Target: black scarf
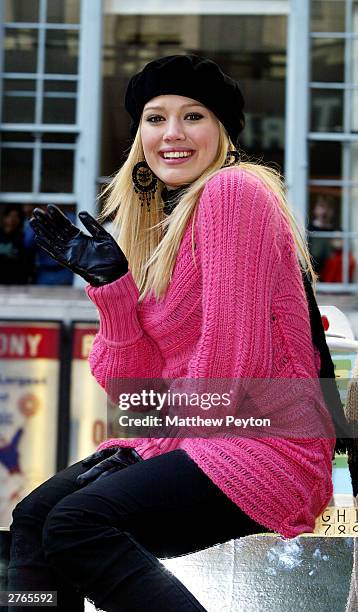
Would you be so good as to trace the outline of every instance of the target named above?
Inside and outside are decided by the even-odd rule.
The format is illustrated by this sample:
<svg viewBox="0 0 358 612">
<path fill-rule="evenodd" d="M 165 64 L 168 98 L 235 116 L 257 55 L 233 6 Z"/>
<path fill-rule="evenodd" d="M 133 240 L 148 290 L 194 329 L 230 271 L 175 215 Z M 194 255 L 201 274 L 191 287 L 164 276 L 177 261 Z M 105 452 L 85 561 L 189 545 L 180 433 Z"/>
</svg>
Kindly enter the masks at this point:
<svg viewBox="0 0 358 612">
<path fill-rule="evenodd" d="M 351 429 L 346 419 L 336 382 L 333 361 L 327 344 L 321 316 L 311 284 L 305 272 L 302 269 L 302 276 L 309 309 L 310 323 L 312 340 L 315 347 L 319 350 L 321 363 L 319 376 L 322 393 L 335 427 L 336 437 L 335 453 L 346 453 L 351 447 L 352 437 L 350 434 Z M 184 185 L 172 190 L 164 188 L 161 195 L 164 203 L 163 212 L 168 215 L 173 211 L 177 204 L 181 193 L 184 192 L 188 185 Z"/>
<path fill-rule="evenodd" d="M 163 211 L 166 215 L 170 215 L 178 203 L 180 195 L 185 191 L 188 185 L 186 184 L 170 190 L 166 187 L 162 190 L 161 195 L 163 202 L 164 202 Z"/>
<path fill-rule="evenodd" d="M 336 382 L 333 361 L 327 344 L 320 312 L 313 291 L 311 284 L 305 272 L 302 270 L 302 276 L 309 308 L 311 333 L 314 346 L 319 350 L 321 360 L 320 373 L 320 384 L 325 402 L 334 423 L 337 438 L 335 449 L 335 453 L 346 453 L 351 447 L 352 439 L 351 432 L 351 428 L 346 419 Z"/>
</svg>

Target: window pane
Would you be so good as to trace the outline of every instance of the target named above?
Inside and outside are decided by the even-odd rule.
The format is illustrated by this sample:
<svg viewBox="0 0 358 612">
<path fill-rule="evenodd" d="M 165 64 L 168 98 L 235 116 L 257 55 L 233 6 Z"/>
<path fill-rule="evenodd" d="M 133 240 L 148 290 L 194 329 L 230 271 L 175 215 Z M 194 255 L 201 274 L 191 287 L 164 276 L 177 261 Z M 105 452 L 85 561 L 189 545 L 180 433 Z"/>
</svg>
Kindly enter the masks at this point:
<svg viewBox="0 0 358 612">
<path fill-rule="evenodd" d="M 349 210 L 350 214 L 349 222 L 351 231 L 358 232 L 358 187 L 352 187 L 350 190 L 349 200 L 350 202 L 350 206 Z"/>
<path fill-rule="evenodd" d="M 358 40 L 353 38 L 351 42 L 351 71 L 350 78 L 351 82 L 356 83 L 358 83 Z M 357 12 L 357 27 L 358 25 L 358 10 Z M 357 34 L 358 32 L 358 26 L 357 28 Z"/>
<path fill-rule="evenodd" d="M 2 147 L 1 154 L 2 158 L 1 167 L 1 179 L 2 191 L 25 192 L 32 191 L 32 179 L 33 157 L 33 149 L 21 149 Z"/>
<path fill-rule="evenodd" d="M 346 145 L 349 149 L 351 163 L 350 168 L 350 179 L 358 182 L 358 143 L 351 143 Z"/>
<path fill-rule="evenodd" d="M 43 123 L 54 123 L 73 124 L 76 120 L 76 95 L 77 83 L 75 82 L 63 81 L 45 81 L 44 88 L 43 115 Z"/>
<path fill-rule="evenodd" d="M 311 186 L 310 191 L 309 214 L 309 220 L 307 228 L 308 245 L 313 262 L 313 266 L 321 282 L 327 282 L 328 274 L 331 264 L 330 259 L 333 253 L 332 238 L 319 235 L 323 232 L 342 231 L 341 214 L 341 192 L 340 188 Z"/>
<path fill-rule="evenodd" d="M 2 121 L 6 123 L 33 123 L 35 116 L 35 81 L 31 80 L 15 79 L 4 79 L 4 90 L 2 110 Z"/>
<path fill-rule="evenodd" d="M 26 22 L 30 23 L 37 22 L 39 17 L 39 0 L 5 0 L 5 22 Z"/>
<path fill-rule="evenodd" d="M 56 150 L 42 150 L 42 157 L 41 192 L 58 193 L 73 193 L 74 156 L 74 151 Z"/>
<path fill-rule="evenodd" d="M 343 130 L 343 92 L 338 90 L 311 89 L 311 131 L 320 132 L 338 132 Z"/>
<path fill-rule="evenodd" d="M 321 142 L 310 142 L 309 149 L 309 155 L 310 179 L 320 179 L 324 178 L 341 180 L 342 176 L 342 144 L 335 142 Z"/>
<path fill-rule="evenodd" d="M 354 33 L 358 33 L 358 2 L 357 0 L 353 0 L 352 5 L 352 12 L 353 16 L 352 25 L 352 30 Z"/>
<path fill-rule="evenodd" d="M 71 144 L 76 142 L 77 136 L 76 134 L 56 133 L 45 133 L 42 138 L 42 142 L 51 143 L 67 143 Z"/>
<path fill-rule="evenodd" d="M 358 132 L 358 90 L 353 90 L 351 93 L 351 131 L 354 132 Z"/>
<path fill-rule="evenodd" d="M 316 38 L 311 40 L 311 81 L 328 82 L 344 82 L 344 41 L 339 39 L 330 39 Z"/>
<path fill-rule="evenodd" d="M 349 251 L 348 260 L 349 278 L 349 282 L 358 283 L 358 237 L 353 239 L 349 240 Z"/>
<path fill-rule="evenodd" d="M 343 238 L 332 238 L 326 240 L 326 247 L 327 255 L 321 270 L 319 277 L 319 282 L 332 283 L 340 283 L 345 282 L 343 271 L 345 266 L 347 273 L 346 282 L 350 283 L 357 282 L 357 253 L 354 248 L 358 246 L 357 241 L 348 239 L 344 240 Z M 344 248 L 345 241 L 347 245 L 346 250 L 346 255 L 344 255 L 345 247 Z"/>
<path fill-rule="evenodd" d="M 346 3 L 341 0 L 311 0 L 311 32 L 345 32 L 345 11 Z"/>
<path fill-rule="evenodd" d="M 80 0 L 47 0 L 47 22 L 56 23 L 79 23 L 80 19 L 79 10 L 80 6 Z"/>
<path fill-rule="evenodd" d="M 33 142 L 33 137 L 31 133 L 27 132 L 10 132 L 4 131 L 1 136 L 2 142 Z"/>
<path fill-rule="evenodd" d="M 29 29 L 5 29 L 4 52 L 4 72 L 17 72 L 21 73 L 28 72 L 36 72 L 37 66 L 38 30 Z"/>
<path fill-rule="evenodd" d="M 46 31 L 46 44 L 45 67 L 45 72 L 51 74 L 76 74 L 78 67 L 78 32 L 69 30 L 51 30 Z"/>
<path fill-rule="evenodd" d="M 206 56 L 218 63 L 222 69 L 239 82 L 245 98 L 246 127 L 240 136 L 240 143 L 248 154 L 260 158 L 265 162 L 275 162 L 283 169 L 285 123 L 286 38 L 287 18 L 280 16 L 210 15 L 185 16 L 137 15 L 121 16 L 117 14 L 106 14 L 104 22 L 102 117 L 101 176 L 109 176 L 123 164 L 123 152 L 128 148 L 130 119 L 124 109 L 124 94 L 130 77 L 148 62 L 158 57 L 175 53 L 193 53 Z"/>
<path fill-rule="evenodd" d="M 323 266 L 319 275 L 319 282 L 336 283 L 340 283 L 344 282 L 343 270 L 344 262 L 344 258 L 343 254 L 344 250 L 344 238 L 331 238 L 326 241 L 327 256 Z M 349 252 L 347 254 L 347 259 L 346 266 L 348 274 L 347 275 L 347 282 L 351 283 L 354 282 L 356 265 L 356 260 L 350 244 Z"/>
<path fill-rule="evenodd" d="M 339 259 L 337 263 L 336 250 L 336 246 L 342 244 L 342 238 L 337 238 L 319 237 L 318 233 L 313 234 L 309 233 L 308 238 L 308 244 L 314 269 L 318 276 L 318 282 L 342 282 L 342 270 L 341 259 Z"/>
<path fill-rule="evenodd" d="M 51 124 L 55 123 L 62 124 L 74 124 L 76 120 L 76 99 L 68 99 L 60 97 L 54 97 L 48 98 L 45 94 L 43 106 L 43 123 Z"/>
<path fill-rule="evenodd" d="M 323 187 L 314 186 L 310 186 L 309 209 L 309 221 L 307 229 L 311 231 L 341 231 L 343 228 L 342 223 L 341 204 L 342 192 L 341 187 L 321 186 Z"/>
</svg>

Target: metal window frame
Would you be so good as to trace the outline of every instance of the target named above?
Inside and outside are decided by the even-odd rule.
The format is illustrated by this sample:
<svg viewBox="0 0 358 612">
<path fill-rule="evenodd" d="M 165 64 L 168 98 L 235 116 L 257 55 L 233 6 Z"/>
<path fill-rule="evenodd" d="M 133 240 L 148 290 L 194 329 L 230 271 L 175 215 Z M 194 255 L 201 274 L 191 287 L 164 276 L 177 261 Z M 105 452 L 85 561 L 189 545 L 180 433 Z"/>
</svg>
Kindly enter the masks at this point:
<svg viewBox="0 0 358 612">
<path fill-rule="evenodd" d="M 65 205 L 76 205 L 79 210 L 85 209 L 95 216 L 97 211 L 96 206 L 98 165 L 99 159 L 99 135 L 101 80 L 102 12 L 102 0 L 80 0 L 80 23 L 74 24 L 46 23 L 47 0 L 40 0 L 38 22 L 24 23 L 6 23 L 6 28 L 27 29 L 34 29 L 38 32 L 37 71 L 33 73 L 3 72 L 3 61 L 4 45 L 1 45 L 0 58 L 0 100 L 3 100 L 3 79 L 33 80 L 35 84 L 34 94 L 35 100 L 35 115 L 33 123 L 2 123 L 0 118 L 0 131 L 5 132 L 28 132 L 35 135 L 34 143 L 10 141 L 2 143 L 2 148 L 21 148 L 34 150 L 32 192 L 14 192 L 0 193 L 0 204 L 20 201 L 24 203 L 50 203 Z M 45 37 L 48 30 L 78 31 L 78 65 L 76 74 L 45 74 Z M 41 155 L 43 150 L 74 150 L 73 176 L 73 193 L 48 193 L 40 192 L 41 169 Z M 64 92 L 61 97 L 77 97 L 76 118 L 74 124 L 46 124 L 41 122 L 44 94 L 44 81 L 72 81 L 77 83 L 77 91 L 73 93 Z M 75 143 L 54 142 L 45 144 L 41 139 L 44 133 L 74 134 Z M 0 40 L 4 39 L 4 5 L 0 2 Z M 83 280 L 76 276 L 74 286 L 83 286 Z M 56 97 L 52 91 L 48 97 Z"/>
<path fill-rule="evenodd" d="M 287 103 L 286 138 L 287 145 L 285 163 L 288 193 L 293 209 L 304 226 L 307 217 L 308 205 L 308 186 L 336 186 L 342 188 L 342 232 L 337 233 L 343 240 L 343 283 L 317 283 L 318 291 L 324 293 L 339 293 L 343 292 L 358 293 L 358 283 L 348 283 L 350 239 L 358 239 L 358 232 L 350 232 L 350 193 L 352 188 L 358 187 L 358 181 L 351 180 L 351 144 L 358 142 L 358 133 L 351 133 L 351 93 L 358 88 L 358 84 L 352 83 L 352 42 L 358 38 L 358 34 L 350 31 L 352 20 L 353 0 L 345 0 L 345 32 L 310 32 L 310 12 L 311 0 L 291 0 L 291 8 L 289 16 L 288 54 Z M 344 82 L 340 83 L 310 81 L 311 39 L 334 38 L 344 40 Z M 334 133 L 326 132 L 311 132 L 309 123 L 311 100 L 311 92 L 315 89 L 343 90 L 343 131 Z M 309 143 L 320 141 L 342 143 L 342 180 L 324 179 L 309 179 Z M 333 237 L 337 232 L 326 234 Z M 325 232 L 320 232 L 320 237 L 324 237 Z M 301 85 L 307 83 L 307 88 Z"/>
<path fill-rule="evenodd" d="M 290 0 L 181 0 L 181 2 L 174 0 L 136 0 L 104 0 L 104 15 L 109 14 L 134 15 L 231 15 L 235 14 L 246 15 L 288 15 L 290 8 Z"/>
</svg>

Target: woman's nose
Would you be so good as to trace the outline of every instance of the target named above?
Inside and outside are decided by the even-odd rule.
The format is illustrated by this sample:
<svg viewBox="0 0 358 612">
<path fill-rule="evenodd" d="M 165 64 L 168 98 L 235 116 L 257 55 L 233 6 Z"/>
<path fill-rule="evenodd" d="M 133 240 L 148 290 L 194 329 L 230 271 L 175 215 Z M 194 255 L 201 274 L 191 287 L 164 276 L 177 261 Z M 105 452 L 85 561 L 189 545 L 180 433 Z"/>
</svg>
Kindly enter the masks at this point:
<svg viewBox="0 0 358 612">
<path fill-rule="evenodd" d="M 185 139 L 184 127 L 181 122 L 176 119 L 172 119 L 167 121 L 165 126 L 164 137 L 163 135 L 164 140 L 168 141 L 175 140 L 181 140 Z"/>
</svg>

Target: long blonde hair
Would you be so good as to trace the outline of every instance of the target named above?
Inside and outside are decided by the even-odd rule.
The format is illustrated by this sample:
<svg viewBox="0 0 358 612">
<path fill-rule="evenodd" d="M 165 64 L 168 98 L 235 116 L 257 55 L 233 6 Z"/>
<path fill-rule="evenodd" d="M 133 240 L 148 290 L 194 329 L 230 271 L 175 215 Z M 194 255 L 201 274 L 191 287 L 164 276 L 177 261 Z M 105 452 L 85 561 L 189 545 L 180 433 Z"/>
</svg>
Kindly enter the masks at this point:
<svg viewBox="0 0 358 612">
<path fill-rule="evenodd" d="M 139 128 L 124 164 L 99 196 L 108 195 L 100 216 L 102 221 L 108 217 L 113 218 L 114 234 L 129 263 L 129 267 L 139 289 L 140 302 L 151 289 L 157 300 L 164 296 L 172 274 L 178 250 L 187 225 L 192 215 L 195 221 L 196 205 L 208 179 L 221 171 L 226 159 L 227 151 L 235 148 L 222 124 L 219 122 L 219 140 L 217 154 L 210 166 L 195 180 L 191 183 L 181 196 L 177 205 L 169 216 L 163 215 L 161 193 L 165 185 L 160 179 L 149 212 L 145 206 L 141 206 L 132 181 L 132 170 L 135 164 L 144 159 L 144 155 Z M 316 279 L 303 229 L 299 225 L 289 207 L 282 177 L 276 169 L 250 161 L 240 161 L 239 166 L 259 178 L 277 196 L 280 206 L 291 226 L 299 259 L 304 270 L 309 273 L 314 284 Z M 192 227 L 192 249 L 194 261 L 194 221 Z"/>
</svg>

